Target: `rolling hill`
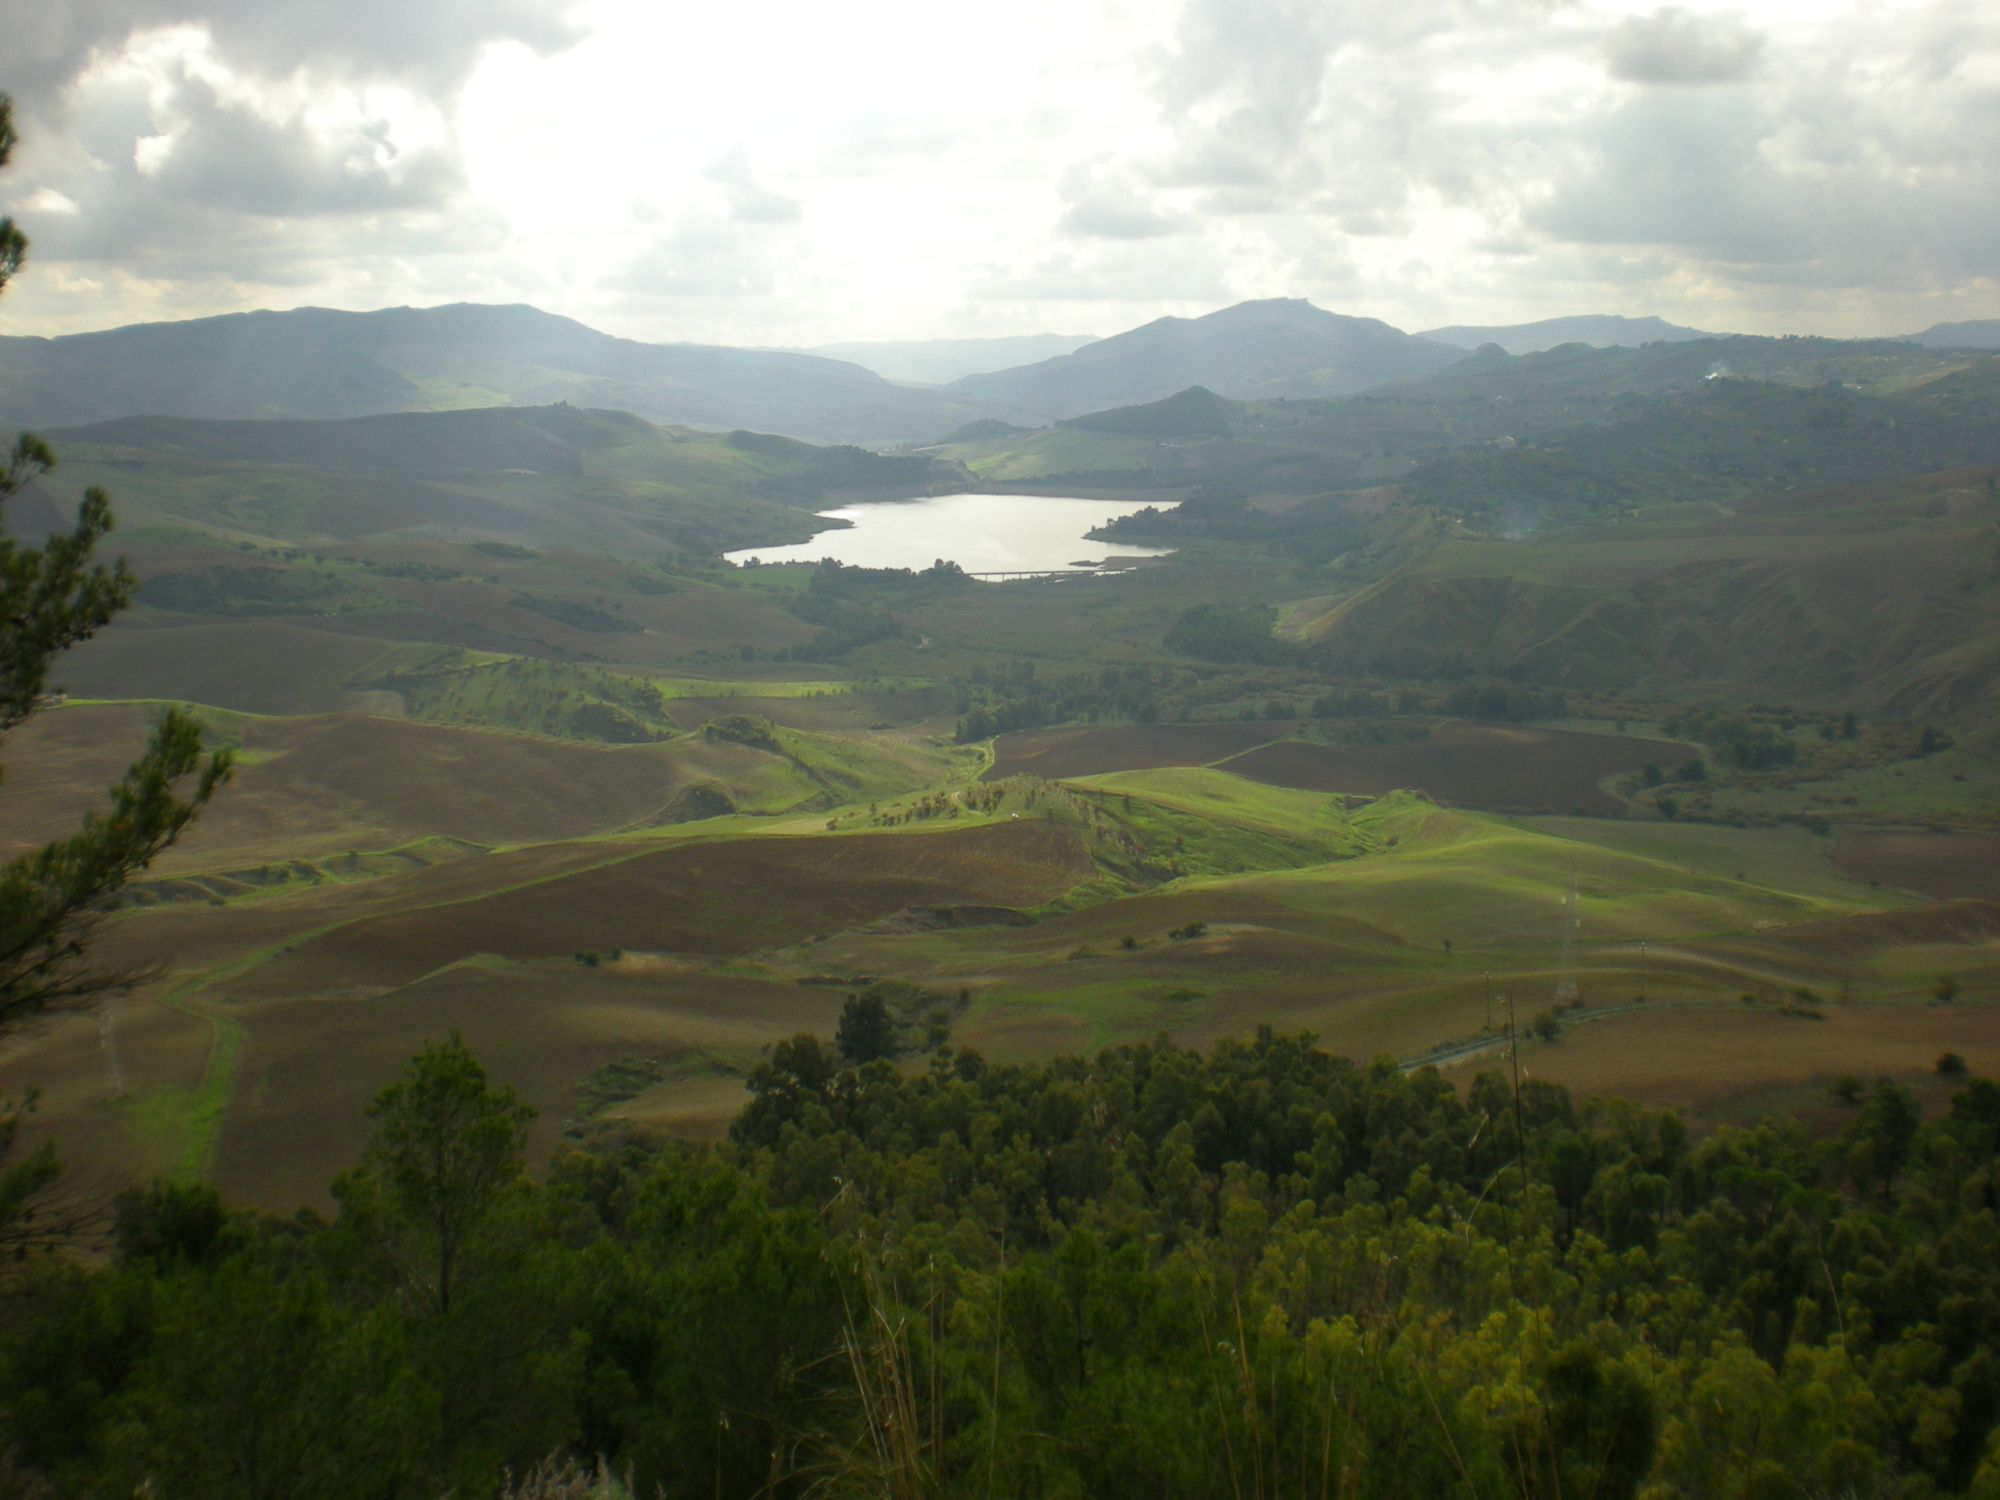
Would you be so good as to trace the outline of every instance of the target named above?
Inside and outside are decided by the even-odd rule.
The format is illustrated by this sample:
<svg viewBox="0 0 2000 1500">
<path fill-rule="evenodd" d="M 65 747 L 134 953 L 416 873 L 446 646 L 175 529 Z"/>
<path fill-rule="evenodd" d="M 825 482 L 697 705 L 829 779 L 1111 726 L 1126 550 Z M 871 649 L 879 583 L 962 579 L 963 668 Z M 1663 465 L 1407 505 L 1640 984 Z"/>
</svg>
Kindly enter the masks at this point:
<svg viewBox="0 0 2000 1500">
<path fill-rule="evenodd" d="M 1453 325 L 1423 331 L 1416 336 L 1472 351 L 1490 342 L 1515 355 L 1539 352 L 1575 342 L 1595 347 L 1639 347 L 1652 342 L 1686 342 L 1723 336 L 1673 324 L 1654 316 L 1636 318 L 1605 314 L 1567 316 L 1513 325 Z"/>
<path fill-rule="evenodd" d="M 1456 351 L 1417 339 L 1376 320 L 1346 317 L 1321 310 L 1300 298 L 1245 302 L 1196 319 L 1164 318 L 1038 364 L 960 379 L 945 389 L 961 399 L 1018 408 L 1058 417 L 1155 400 L 1195 384 L 1236 399 L 1300 398 L 1339 395 L 1435 372 L 1462 357 Z"/>
<path fill-rule="evenodd" d="M 1840 706 L 1905 718 L 1974 722 L 2000 703 L 2000 508 L 1991 467 L 1868 486 L 1772 495 L 1725 508 L 1712 504 L 1664 505 L 1612 524 L 1557 529 L 1514 542 L 1489 535 L 1445 540 L 1375 583 L 1296 612 L 1287 628 L 1332 669 L 1401 673 L 1465 669 L 1592 691 Z"/>
<path fill-rule="evenodd" d="M 1417 478 L 1427 501 L 1458 506 L 1491 500 L 1534 507 L 1595 484 L 1607 499 L 1714 498 L 1769 483 L 1823 485 L 1989 461 L 2000 366 L 1972 350 L 1931 350 L 1905 342 L 1736 338 L 1599 349 L 1576 344 L 1516 357 L 1490 346 L 1422 379 L 1338 399 L 1237 401 L 1200 386 L 1151 402 L 1073 417 L 1035 431 L 978 426 L 926 451 L 962 463 L 987 482 L 1197 486 L 1243 492 L 1315 493 Z"/>
<path fill-rule="evenodd" d="M 0 419 L 11 425 L 52 428 L 143 414 L 212 419 L 286 418 L 331 419 L 385 413 L 568 402 L 630 411 L 651 420 L 713 430 L 753 428 L 820 442 L 887 441 L 932 437 L 966 421 L 1010 413 L 962 399 L 898 386 L 857 365 L 800 353 L 691 345 L 657 345 L 616 338 L 531 307 L 460 304 L 357 313 L 310 308 L 284 312 L 256 312 L 58 337 L 0 339 Z"/>
<path fill-rule="evenodd" d="M 330 421 L 125 418 L 49 433 L 63 460 L 62 489 L 98 482 L 113 490 L 127 526 L 172 524 L 209 535 L 297 543 L 320 537 L 420 537 L 450 534 L 546 545 L 587 545 L 628 555 L 634 547 L 735 545 L 806 530 L 797 512 L 819 505 L 828 493 L 912 496 L 963 482 L 956 467 L 922 456 L 886 456 L 856 447 L 826 447 L 748 431 L 714 434 L 660 427 L 630 414 L 557 404 L 370 416 Z"/>
<path fill-rule="evenodd" d="M 1903 336 L 1905 341 L 1933 348 L 1957 348 L 2000 349 L 2000 319 L 1977 319 L 1936 324 L 1922 332 Z"/>
</svg>

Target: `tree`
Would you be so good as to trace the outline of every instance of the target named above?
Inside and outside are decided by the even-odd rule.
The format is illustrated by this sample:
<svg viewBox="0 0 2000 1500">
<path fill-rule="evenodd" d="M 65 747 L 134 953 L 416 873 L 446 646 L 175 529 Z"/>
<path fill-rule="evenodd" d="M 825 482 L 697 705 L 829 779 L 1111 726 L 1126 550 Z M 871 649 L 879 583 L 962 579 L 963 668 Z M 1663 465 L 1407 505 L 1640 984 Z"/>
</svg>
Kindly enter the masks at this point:
<svg viewBox="0 0 2000 1500">
<path fill-rule="evenodd" d="M 142 755 L 111 791 L 109 809 L 89 816 L 77 834 L 22 855 L 0 867 L 0 1029 L 59 1002 L 79 1000 L 117 986 L 131 977 L 93 971 L 81 963 L 92 926 L 127 880 L 172 843 L 229 775 L 230 757 L 220 752 L 203 765 L 200 727 L 191 715 L 177 709 L 163 715 Z M 87 490 L 73 530 L 34 550 L 0 534 L 0 736 L 17 727 L 40 706 L 54 658 L 103 627 L 130 602 L 137 582 L 122 560 L 110 567 L 91 562 L 96 546 L 114 525 L 107 495 L 96 487 Z M 39 438 L 21 433 L 0 472 L 0 504 L 55 468 L 55 456 Z M 27 241 L 11 219 L 0 219 L 0 291 L 25 261 Z M 16 141 L 9 99 L 0 94 L 0 167 L 6 164 Z M 175 787 L 190 775 L 196 777 L 191 797 L 178 796 Z"/>
<path fill-rule="evenodd" d="M 1850 1169 L 1859 1187 L 1872 1177 L 1886 1198 L 1909 1157 L 1922 1115 L 1911 1090 L 1884 1078 L 1879 1080 L 1861 1107 L 1861 1113 L 1843 1135 L 1849 1147 Z"/>
<path fill-rule="evenodd" d="M 456 1030 L 443 1045 L 427 1045 L 412 1061 L 401 1080 L 381 1092 L 369 1111 L 379 1125 L 365 1152 L 359 1176 L 345 1179 L 337 1190 L 346 1202 L 380 1214 L 393 1235 L 392 1251 L 413 1299 L 442 1316 L 449 1313 L 464 1273 L 468 1248 L 496 1211 L 504 1195 L 522 1181 L 527 1124 L 535 1114 L 509 1087 L 491 1087 L 485 1071 Z"/>
<path fill-rule="evenodd" d="M 845 1001 L 836 1032 L 836 1048 L 843 1059 L 851 1064 L 860 1064 L 879 1059 L 893 1058 L 899 1050 L 895 1024 L 883 999 L 874 995 L 852 995 Z"/>
<path fill-rule="evenodd" d="M 143 752 L 111 790 L 108 809 L 88 815 L 77 833 L 0 864 L 0 1032 L 53 1005 L 78 1003 L 130 982 L 134 975 L 91 968 L 84 960 L 93 927 L 126 882 L 173 842 L 230 774 L 230 756 L 220 752 L 203 764 L 200 727 L 190 714 L 173 709 L 160 717 Z M 136 581 L 122 560 L 108 568 L 91 558 L 113 523 L 108 497 L 95 487 L 86 491 L 73 530 L 51 537 L 41 549 L 22 546 L 0 527 L 0 739 L 42 705 L 53 659 L 100 629 L 131 601 Z M 25 1160 L 0 1170 L 0 1242 L 14 1242 L 57 1175 L 53 1148 L 46 1145 Z M 55 456 L 43 441 L 24 432 L 0 466 L 0 505 L 55 468 Z M 0 218 L 0 291 L 25 262 L 28 241 L 10 218 Z M 4 1159 L 27 1105 L 0 1100 L 0 1159 Z M 16 141 L 8 96 L 0 93 L 0 168 L 7 164 Z M 190 796 L 175 790 L 188 777 L 195 778 Z"/>
</svg>

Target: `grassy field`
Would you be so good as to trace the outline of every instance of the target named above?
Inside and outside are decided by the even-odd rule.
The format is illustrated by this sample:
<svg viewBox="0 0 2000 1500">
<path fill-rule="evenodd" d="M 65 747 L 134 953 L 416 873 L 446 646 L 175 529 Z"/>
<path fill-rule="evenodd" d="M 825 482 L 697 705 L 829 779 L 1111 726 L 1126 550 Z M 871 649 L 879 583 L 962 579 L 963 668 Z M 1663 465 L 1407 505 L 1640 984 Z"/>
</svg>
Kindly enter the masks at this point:
<svg viewBox="0 0 2000 1500">
<path fill-rule="evenodd" d="M 1990 1077 L 2000 1069 L 2000 1004 L 1966 1008 L 1860 1007 L 1830 1009 L 1818 1020 L 1804 1020 L 1767 1009 L 1693 1008 L 1628 1014 L 1567 1028 L 1555 1043 L 1529 1043 L 1520 1054 L 1526 1075 L 1587 1092 L 1616 1094 L 1688 1110 L 1698 1118 L 1740 1121 L 1766 1110 L 1814 1109 L 1838 1116 L 1827 1090 L 1842 1075 L 1891 1078 L 1921 1086 L 1935 1082 L 1935 1060 L 1945 1051 L 1957 1051 L 1973 1072 Z M 1447 1068 L 1449 1076 L 1467 1077 L 1491 1058 Z"/>
<path fill-rule="evenodd" d="M 880 979 L 946 1015 L 952 1045 L 1025 1059 L 1163 1033 L 1197 1044 L 1269 1024 L 1305 1028 L 1346 1053 L 1490 1066 L 1496 1020 L 1582 1002 L 1559 1042 L 1527 1050 L 1533 1075 L 1689 1105 L 1707 1119 L 1810 1096 L 1838 1071 L 1918 1078 L 1945 1049 L 1991 1067 L 2000 983 L 2000 754 L 1980 715 L 1989 665 L 1991 496 L 1972 479 L 1680 506 L 1512 533 L 1393 492 L 1249 494 L 1167 563 L 1123 575 L 1000 586 L 715 566 L 718 540 L 784 540 L 833 478 L 874 470 L 875 458 L 593 422 L 495 439 L 486 471 L 373 477 L 339 466 L 191 453 L 170 461 L 80 450 L 81 478 L 137 463 L 125 520 L 151 601 L 62 664 L 71 697 L 9 735 L 2 855 L 67 831 L 135 754 L 161 705 L 189 702 L 240 764 L 235 783 L 104 921 L 99 951 L 152 977 L 95 1016 L 62 1018 L 0 1044 L 0 1089 L 47 1088 L 33 1130 L 55 1134 L 83 1180 L 210 1175 L 239 1200 L 279 1209 L 316 1201 L 366 1133 L 365 1102 L 422 1042 L 457 1027 L 538 1109 L 537 1149 L 606 1117 L 710 1139 L 724 1129 L 764 1048 L 802 1029 L 829 1035 L 844 995 Z M 1304 402 L 1235 411 L 1222 447 L 1078 427 L 991 439 L 990 470 L 1246 472 L 1237 443 L 1322 476 L 1402 462 Z M 954 742 L 967 707 L 1059 682 L 1110 695 L 1137 680 L 1157 701 L 975 745 Z M 1164 640 L 1194 604 L 1285 604 L 1283 648 L 1239 663 L 1178 655 Z M 1792 747 L 1789 763 L 1754 771 L 1663 731 L 1693 683 Z M 1486 683 L 1568 687 L 1567 720 L 1531 725 L 1443 717 L 1454 690 Z M 1363 416 L 1404 441 L 1446 441 L 1438 410 L 1383 405 Z M 1851 734 L 1837 733 L 1838 683 L 1852 678 L 1870 705 Z M 1305 555 L 1278 529 L 1305 520 L 1349 550 Z M 1647 762 L 1673 776 L 1698 753 L 1710 763 L 1699 784 L 1640 785 Z M 1367 699 L 1349 720 L 1312 705 L 1322 695 Z"/>
<path fill-rule="evenodd" d="M 1568 977 L 1591 1007 L 1769 1005 L 1805 986 L 1862 1015 L 1886 1004 L 1912 1015 L 1909 1047 L 1928 1046 L 2000 982 L 2000 908 L 1926 904 L 1849 877 L 1804 831 L 1714 829 L 1566 817 L 1508 820 L 1399 793 L 1377 797 L 1278 786 L 1202 765 L 982 780 L 985 756 L 886 734 L 816 735 L 738 714 L 659 743 L 610 748 L 524 733 L 352 715 L 216 718 L 247 759 L 238 785 L 104 934 L 106 958 L 161 968 L 161 979 L 111 1010 L 112 1028 L 71 1020 L 9 1043 L 0 1078 L 51 1083 L 41 1119 L 87 1171 L 209 1172 L 244 1199 L 278 1206 L 314 1196 L 360 1138 L 365 1098 L 420 1041 L 459 1026 L 542 1111 L 545 1141 L 578 1116 L 578 1088 L 598 1070 L 650 1080 L 615 1108 L 699 1136 L 720 1129 L 760 1048 L 801 1028 L 827 1032 L 847 985 L 893 976 L 949 1008 L 952 1040 L 1008 1058 L 1167 1032 L 1196 1042 L 1270 1023 L 1307 1027 L 1344 1051 L 1413 1057 L 1482 1032 L 1495 993 L 1540 1010 Z M 17 741 L 38 793 L 83 796 L 144 726 L 140 706 L 104 704 L 42 714 Z M 1270 725 L 1083 732 L 1085 749 L 1123 746 L 1130 760 L 1239 754 Z M 690 823 L 660 820 L 680 790 L 726 786 L 739 811 Z M 741 686 L 762 701 L 842 702 L 847 695 L 776 679 Z M 1969 1002 L 1951 1010 L 1922 1003 L 1948 969 Z M 1578 918 L 1573 971 L 1563 971 L 1560 934 L 1571 890 Z M 1511 731 L 1532 745 L 1522 762 L 1548 769 L 1547 731 Z M 1611 754 L 1636 741 L 1575 734 Z"/>
<path fill-rule="evenodd" d="M 1419 788 L 1444 801 L 1487 808 L 1612 813 L 1624 808 L 1624 801 L 1599 786 L 1606 778 L 1649 762 L 1684 759 L 1690 747 L 1675 742 L 1517 726 L 1463 723 L 1411 724 L 1385 733 L 1390 743 L 1333 745 L 1297 738 L 1304 727 L 1291 721 L 1061 728 L 1005 735 L 997 743 L 992 778 L 1027 773 L 1053 777 L 1084 776 L 1110 770 L 1194 764 L 1220 766 L 1240 776 L 1277 786 L 1369 797 L 1404 788 Z"/>
</svg>

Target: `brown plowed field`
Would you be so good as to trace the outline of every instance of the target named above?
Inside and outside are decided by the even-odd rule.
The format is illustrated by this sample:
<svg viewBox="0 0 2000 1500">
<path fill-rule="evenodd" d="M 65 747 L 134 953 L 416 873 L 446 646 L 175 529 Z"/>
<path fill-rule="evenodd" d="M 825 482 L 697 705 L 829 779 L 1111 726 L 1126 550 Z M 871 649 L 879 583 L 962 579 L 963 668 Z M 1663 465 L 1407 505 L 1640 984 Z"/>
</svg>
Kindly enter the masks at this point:
<svg viewBox="0 0 2000 1500">
<path fill-rule="evenodd" d="M 1688 756 L 1689 747 L 1673 742 L 1557 730 L 1453 721 L 1436 728 L 1428 737 L 1381 745 L 1335 746 L 1288 739 L 1298 726 L 1285 723 L 1100 726 L 1029 731 L 999 737 L 989 780 L 1027 772 L 1052 779 L 1177 766 L 1217 765 L 1233 773 L 1278 786 L 1373 797 L 1400 788 L 1420 790 L 1443 802 L 1499 810 L 1610 813 L 1621 804 L 1596 786 L 1600 779 L 1654 762 L 1669 765 Z"/>
<path fill-rule="evenodd" d="M 1671 742 L 1537 728 L 1452 722 L 1437 729 L 1428 738 L 1385 745 L 1333 746 L 1286 740 L 1223 761 L 1222 769 L 1271 785 L 1373 797 L 1398 789 L 1421 790 L 1440 802 L 1495 810 L 1613 813 L 1621 804 L 1596 785 L 1603 778 L 1654 762 L 1667 765 L 1686 756 L 1688 747 Z"/>
<path fill-rule="evenodd" d="M 364 918 L 306 939 L 224 987 L 231 999 L 372 992 L 400 986 L 474 953 L 532 960 L 587 950 L 633 949 L 726 957 L 865 925 L 908 907 L 980 903 L 1027 907 L 1052 898 L 1090 875 L 1092 866 L 1077 834 L 1037 820 L 953 832 L 863 835 L 843 838 L 753 838 L 688 844 L 654 851 L 514 889 Z M 450 871 L 459 880 L 476 860 Z"/>
<path fill-rule="evenodd" d="M 1912 1081 L 1932 1076 L 1935 1059 L 1946 1050 L 1960 1052 L 1975 1074 L 1989 1076 L 2000 1067 L 2000 1007 L 1833 1007 L 1818 1021 L 1787 1018 L 1770 1010 L 1682 1009 L 1619 1016 L 1567 1029 L 1557 1043 L 1522 1048 L 1521 1063 L 1534 1077 L 1584 1092 L 1624 1096 L 1658 1106 L 1702 1109 L 1736 1096 L 1818 1084 L 1848 1072 L 1868 1079 L 1884 1075 Z M 1498 1065 L 1495 1053 L 1452 1066 L 1447 1075 L 1463 1080 Z"/>
<path fill-rule="evenodd" d="M 187 701 L 264 714 L 320 713 L 353 708 L 361 700 L 343 681 L 382 655 L 387 646 L 379 640 L 278 620 L 191 624 L 166 623 L 164 616 L 158 624 L 124 621 L 60 659 L 53 679 L 77 697 L 144 698 Z"/>
<path fill-rule="evenodd" d="M 994 780 L 1023 773 L 1051 779 L 1170 767 L 1208 765 L 1266 744 L 1294 732 L 1296 724 L 1263 722 L 1171 725 L 1120 725 L 1060 728 L 1018 732 L 1001 736 L 995 741 L 995 762 L 985 779 Z"/>
<path fill-rule="evenodd" d="M 538 1110 L 529 1159 L 544 1163 L 556 1149 L 564 1122 L 576 1113 L 576 1085 L 599 1064 L 630 1057 L 670 1059 L 690 1051 L 735 1058 L 747 1066 L 769 1042 L 803 1030 L 831 1036 L 844 995 L 839 991 L 694 974 L 653 982 L 570 964 L 558 969 L 456 969 L 384 998 L 244 1006 L 236 1011 L 249 1031 L 235 1094 L 215 1159 L 215 1180 L 229 1199 L 285 1211 L 299 1204 L 325 1205 L 332 1175 L 355 1161 L 373 1126 L 365 1111 L 374 1094 L 396 1078 L 422 1044 L 459 1030 L 496 1078 L 505 1080 Z M 745 1099 L 740 1080 L 718 1080 L 719 1123 L 726 1125 Z"/>
<path fill-rule="evenodd" d="M 2000 936 L 2000 903 L 1965 899 L 1925 906 L 1862 914 L 1785 928 L 1764 940 L 1768 946 L 1795 948 L 1809 955 L 1851 957 L 1920 945 L 1975 945 Z"/>
<path fill-rule="evenodd" d="M 389 847 L 417 837 L 439 833 L 489 844 L 576 837 L 614 830 L 653 813 L 685 782 L 725 773 L 729 762 L 755 761 L 754 751 L 689 743 L 605 747 L 358 714 L 248 720 L 242 727 L 247 756 L 230 787 L 154 869 L 158 875 Z M 142 748 L 155 712 L 135 705 L 76 705 L 36 716 L 18 730 L 9 743 L 9 804 L 0 823 L 0 854 L 11 854 L 67 832 Z"/>
<path fill-rule="evenodd" d="M 1969 897 L 2000 902 L 2000 834 L 1979 832 L 1941 833 L 1924 830 L 1862 830 L 1840 833 L 1831 859 L 1836 868 L 1854 878 L 1878 882 L 1887 887 L 1940 898 Z"/>
</svg>

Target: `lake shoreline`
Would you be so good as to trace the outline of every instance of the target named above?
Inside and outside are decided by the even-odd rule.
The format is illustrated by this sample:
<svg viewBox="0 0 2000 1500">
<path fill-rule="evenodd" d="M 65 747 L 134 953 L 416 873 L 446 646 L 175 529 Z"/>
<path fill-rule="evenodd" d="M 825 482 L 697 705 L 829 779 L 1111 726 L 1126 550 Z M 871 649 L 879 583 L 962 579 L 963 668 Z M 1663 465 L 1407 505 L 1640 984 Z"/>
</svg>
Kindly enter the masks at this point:
<svg viewBox="0 0 2000 1500">
<path fill-rule="evenodd" d="M 947 560 L 972 575 L 1091 574 L 1169 555 L 1173 549 L 1104 541 L 1093 534 L 1121 516 L 1152 507 L 1170 508 L 1181 503 L 1155 492 L 1114 497 L 1102 494 L 1040 494 L 1016 490 L 989 492 L 969 490 L 947 495 L 848 503 L 814 514 L 820 528 L 807 541 L 735 548 L 722 555 L 732 565 L 815 564 L 828 559 L 849 566 L 921 570 Z"/>
</svg>

